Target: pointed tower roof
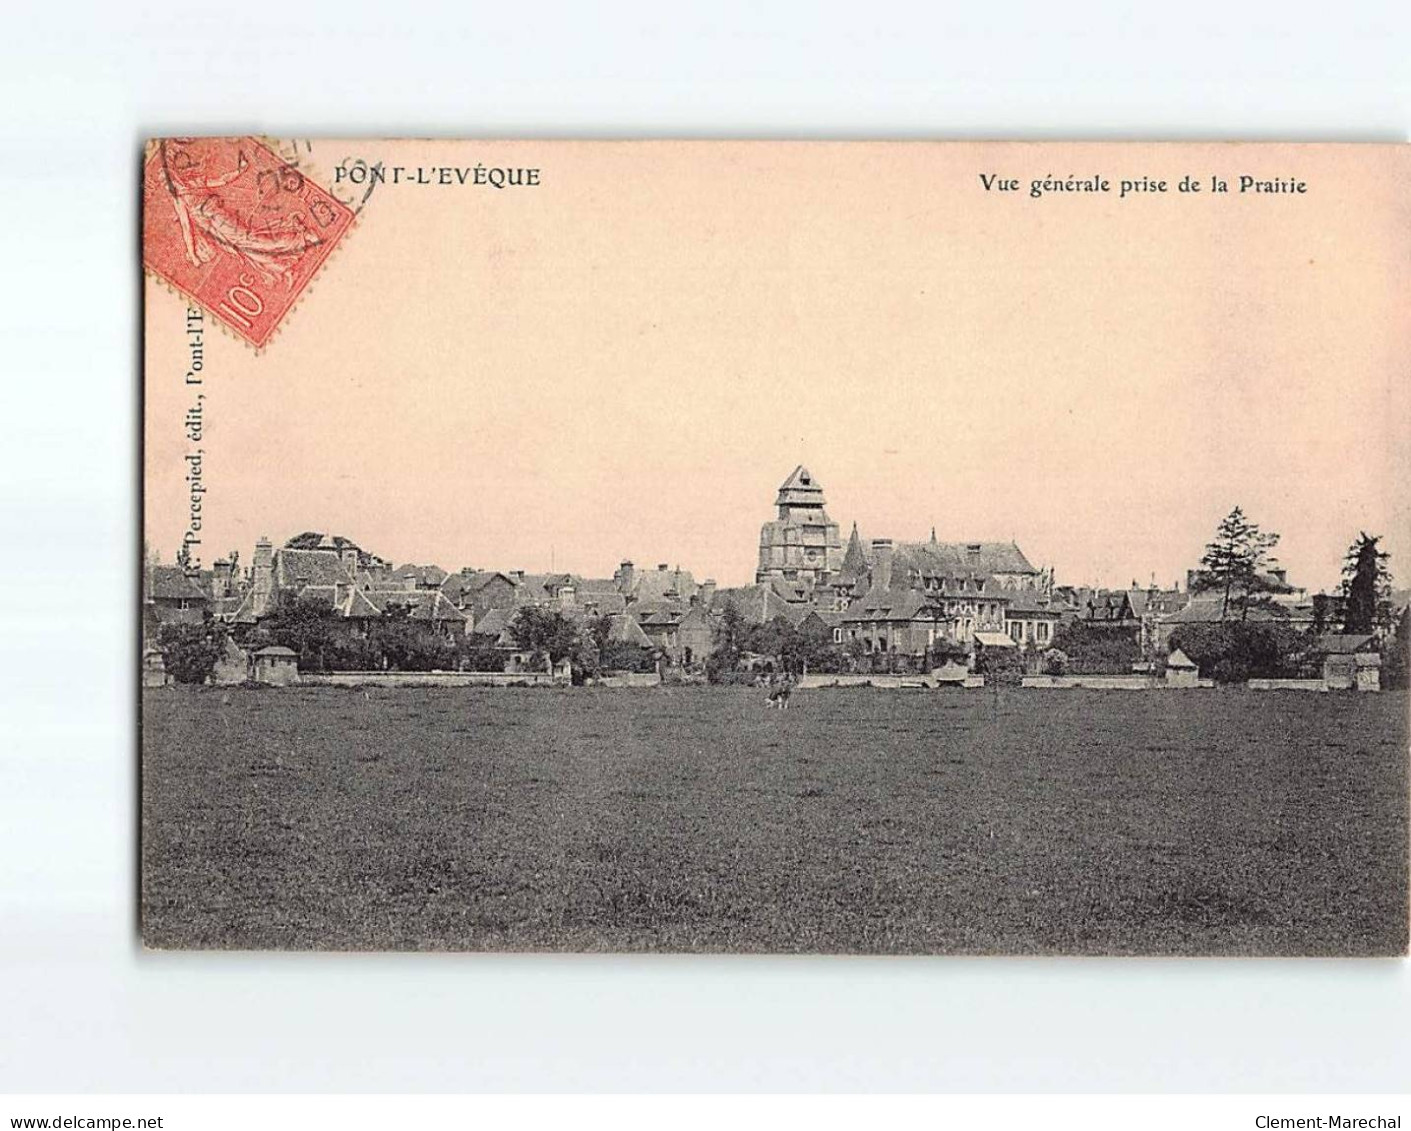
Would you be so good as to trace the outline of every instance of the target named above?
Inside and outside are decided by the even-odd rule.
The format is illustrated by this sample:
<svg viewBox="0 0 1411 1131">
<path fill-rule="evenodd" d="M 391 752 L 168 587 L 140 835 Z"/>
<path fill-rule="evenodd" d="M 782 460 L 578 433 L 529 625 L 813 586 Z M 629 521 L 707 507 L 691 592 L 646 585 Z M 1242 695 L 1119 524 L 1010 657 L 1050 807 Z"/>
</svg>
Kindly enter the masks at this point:
<svg viewBox="0 0 1411 1131">
<path fill-rule="evenodd" d="M 821 486 L 812 476 L 806 467 L 799 464 L 780 486 L 776 506 L 806 506 L 823 507 L 825 502 Z"/>
<path fill-rule="evenodd" d="M 863 547 L 856 522 L 854 521 L 840 570 L 840 577 L 845 580 L 855 580 L 861 577 L 866 573 L 868 566 Z"/>
</svg>

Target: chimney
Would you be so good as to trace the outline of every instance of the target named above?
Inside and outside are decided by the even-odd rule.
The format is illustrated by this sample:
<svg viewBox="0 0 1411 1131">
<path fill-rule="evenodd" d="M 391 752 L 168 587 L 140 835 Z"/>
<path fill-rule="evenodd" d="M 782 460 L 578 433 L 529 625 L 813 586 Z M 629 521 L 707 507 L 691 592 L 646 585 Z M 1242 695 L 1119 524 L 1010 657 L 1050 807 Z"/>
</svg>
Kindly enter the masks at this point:
<svg viewBox="0 0 1411 1131">
<path fill-rule="evenodd" d="M 659 563 L 657 566 L 657 570 L 660 572 L 665 572 L 668 568 L 668 563 Z"/>
<path fill-rule="evenodd" d="M 272 544 L 267 536 L 262 536 L 255 545 L 252 570 L 253 610 L 257 617 L 265 615 L 272 610 L 274 602 L 274 573 Z"/>
<path fill-rule="evenodd" d="M 619 592 L 625 595 L 630 595 L 634 588 L 636 579 L 634 563 L 630 560 L 623 560 L 614 576 Z"/>
<path fill-rule="evenodd" d="M 212 594 L 214 598 L 219 599 L 230 596 L 233 588 L 232 580 L 233 576 L 233 568 L 231 562 L 223 558 L 216 560 L 213 564 Z"/>
<path fill-rule="evenodd" d="M 872 588 L 877 589 L 887 589 L 891 587 L 893 559 L 893 544 L 890 538 L 873 538 L 872 543 L 873 558 L 872 577 Z"/>
<path fill-rule="evenodd" d="M 349 575 L 355 579 L 359 565 L 359 555 L 358 550 L 354 547 L 344 547 L 340 553 L 340 558 Z"/>
<path fill-rule="evenodd" d="M 509 576 L 517 584 L 523 583 L 524 577 L 524 570 L 522 569 L 510 570 Z"/>
<path fill-rule="evenodd" d="M 711 578 L 707 578 L 702 584 L 699 591 L 701 603 L 705 608 L 709 609 L 713 604 L 715 594 L 717 585 L 715 579 Z"/>
</svg>

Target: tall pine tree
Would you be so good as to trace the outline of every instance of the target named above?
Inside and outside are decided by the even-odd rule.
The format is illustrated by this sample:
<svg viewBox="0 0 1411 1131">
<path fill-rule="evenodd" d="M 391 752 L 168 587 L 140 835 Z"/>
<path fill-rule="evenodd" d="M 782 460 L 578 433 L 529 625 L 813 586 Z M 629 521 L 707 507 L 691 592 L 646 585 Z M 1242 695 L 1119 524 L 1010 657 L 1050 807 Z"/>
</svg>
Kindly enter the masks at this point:
<svg viewBox="0 0 1411 1131">
<path fill-rule="evenodd" d="M 1246 620 L 1251 607 L 1258 604 L 1270 587 L 1264 578 L 1264 571 L 1276 563 L 1270 553 L 1279 541 L 1279 535 L 1264 532 L 1246 517 L 1241 507 L 1236 506 L 1220 523 L 1213 541 L 1208 544 L 1201 560 L 1202 569 L 1195 579 L 1195 588 L 1201 591 L 1219 591 L 1222 595 L 1221 619 L 1229 619 L 1232 611 L 1238 611 L 1240 620 Z"/>
<path fill-rule="evenodd" d="M 1347 552 L 1343 572 L 1343 594 L 1345 602 L 1344 632 L 1351 634 L 1369 634 L 1388 623 L 1390 610 L 1390 576 L 1387 564 L 1390 555 L 1379 548 L 1380 537 L 1361 532 Z"/>
</svg>

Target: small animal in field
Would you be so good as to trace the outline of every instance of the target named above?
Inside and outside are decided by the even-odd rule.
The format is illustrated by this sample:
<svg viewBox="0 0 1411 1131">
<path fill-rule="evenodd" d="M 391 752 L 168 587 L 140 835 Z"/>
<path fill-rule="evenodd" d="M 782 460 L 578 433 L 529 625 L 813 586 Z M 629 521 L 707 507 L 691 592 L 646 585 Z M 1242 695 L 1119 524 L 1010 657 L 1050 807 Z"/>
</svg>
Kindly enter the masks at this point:
<svg viewBox="0 0 1411 1131">
<path fill-rule="evenodd" d="M 793 687 L 791 682 L 786 681 L 770 690 L 766 700 L 767 707 L 777 707 L 783 710 L 788 709 Z"/>
</svg>

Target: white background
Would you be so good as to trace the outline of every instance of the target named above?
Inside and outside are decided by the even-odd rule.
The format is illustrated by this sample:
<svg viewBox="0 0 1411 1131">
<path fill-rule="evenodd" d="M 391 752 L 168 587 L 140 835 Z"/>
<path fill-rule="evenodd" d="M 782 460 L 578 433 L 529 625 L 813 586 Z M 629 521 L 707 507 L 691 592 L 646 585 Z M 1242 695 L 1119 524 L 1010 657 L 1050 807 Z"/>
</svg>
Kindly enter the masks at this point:
<svg viewBox="0 0 1411 1131">
<path fill-rule="evenodd" d="M 0 624 L 0 1091 L 538 1089 L 1405 1090 L 1411 1061 L 1411 970 L 1405 962 L 1062 961 L 141 954 L 135 931 L 135 680 L 138 162 L 142 137 L 158 133 L 728 136 L 1405 139 L 1411 116 L 1411 5 L 1387 4 L 838 4 L 426 5 L 295 0 L 267 6 L 228 0 L 224 4 L 40 5 L 8 11 L 0 37 L 0 388 Z"/>
</svg>

